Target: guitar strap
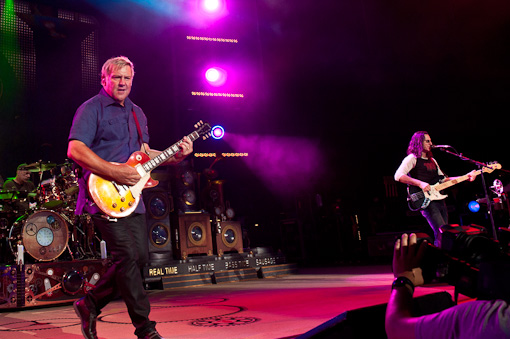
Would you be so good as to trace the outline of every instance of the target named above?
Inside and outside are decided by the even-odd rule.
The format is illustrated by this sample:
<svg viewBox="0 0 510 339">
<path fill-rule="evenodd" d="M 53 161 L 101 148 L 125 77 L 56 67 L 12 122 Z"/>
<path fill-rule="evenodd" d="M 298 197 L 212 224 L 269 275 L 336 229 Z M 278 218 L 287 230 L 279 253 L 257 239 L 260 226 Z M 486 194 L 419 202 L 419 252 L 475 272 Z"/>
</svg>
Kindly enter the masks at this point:
<svg viewBox="0 0 510 339">
<path fill-rule="evenodd" d="M 136 125 L 138 133 L 140 145 L 143 146 L 144 150 L 144 151 L 148 156 L 149 154 L 143 142 L 143 137 L 139 123 L 137 116 L 133 108 L 132 112 Z"/>
</svg>

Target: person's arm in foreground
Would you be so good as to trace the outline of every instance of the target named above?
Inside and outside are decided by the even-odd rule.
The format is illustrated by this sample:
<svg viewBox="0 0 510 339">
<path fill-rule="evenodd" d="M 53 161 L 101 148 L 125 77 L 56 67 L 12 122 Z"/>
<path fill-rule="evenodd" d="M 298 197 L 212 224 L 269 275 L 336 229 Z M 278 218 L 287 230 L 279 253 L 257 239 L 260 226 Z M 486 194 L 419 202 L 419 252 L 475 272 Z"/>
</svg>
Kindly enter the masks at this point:
<svg viewBox="0 0 510 339">
<path fill-rule="evenodd" d="M 426 246 L 425 242 L 417 249 L 417 239 L 415 234 L 408 235 L 404 233 L 401 238 L 397 240 L 394 247 L 393 265 L 393 271 L 395 278 L 403 282 L 393 286 L 391 296 L 388 303 L 385 320 L 386 333 L 390 339 L 397 338 L 415 338 L 415 329 L 417 318 L 413 317 L 411 313 L 412 308 L 414 287 L 424 284 L 422 273 L 418 265 L 423 255 Z"/>
</svg>

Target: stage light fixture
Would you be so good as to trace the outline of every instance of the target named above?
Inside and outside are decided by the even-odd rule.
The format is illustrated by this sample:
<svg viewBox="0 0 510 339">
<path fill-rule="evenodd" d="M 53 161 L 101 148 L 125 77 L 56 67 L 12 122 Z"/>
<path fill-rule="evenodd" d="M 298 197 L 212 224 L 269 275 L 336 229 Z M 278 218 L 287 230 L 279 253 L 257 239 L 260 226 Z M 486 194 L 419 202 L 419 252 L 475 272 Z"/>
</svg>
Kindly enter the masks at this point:
<svg viewBox="0 0 510 339">
<path fill-rule="evenodd" d="M 217 97 L 234 98 L 244 98 L 244 94 L 240 93 L 220 93 L 210 92 L 196 91 L 192 91 L 191 94 L 193 96 L 213 97 Z"/>
<path fill-rule="evenodd" d="M 239 42 L 238 39 L 234 38 L 221 38 L 215 37 L 197 36 L 193 36 L 190 35 L 186 36 L 186 40 L 197 41 L 217 42 L 219 43 L 232 43 L 236 44 Z"/>
<path fill-rule="evenodd" d="M 208 13 L 212 14 L 220 12 L 224 9 L 225 3 L 223 0 L 202 0 L 201 2 L 201 6 L 204 11 Z"/>
<path fill-rule="evenodd" d="M 211 134 L 212 138 L 217 139 L 221 139 L 224 135 L 224 128 L 218 124 L 211 129 Z"/>
<path fill-rule="evenodd" d="M 470 201 L 468 204 L 468 208 L 471 212 L 475 213 L 479 211 L 480 209 L 480 204 L 476 201 Z"/>
<path fill-rule="evenodd" d="M 227 79 L 227 75 L 226 71 L 221 68 L 217 67 L 210 67 L 205 73 L 205 77 L 208 83 L 211 85 L 216 87 L 224 85 Z"/>
</svg>

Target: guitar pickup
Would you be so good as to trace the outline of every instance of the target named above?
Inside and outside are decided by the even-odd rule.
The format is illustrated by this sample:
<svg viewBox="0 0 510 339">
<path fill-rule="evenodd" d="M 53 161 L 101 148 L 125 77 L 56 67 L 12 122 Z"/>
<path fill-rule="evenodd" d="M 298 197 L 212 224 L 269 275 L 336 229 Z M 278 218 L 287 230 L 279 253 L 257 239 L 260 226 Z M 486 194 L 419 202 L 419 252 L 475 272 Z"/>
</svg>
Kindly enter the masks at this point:
<svg viewBox="0 0 510 339">
<path fill-rule="evenodd" d="M 119 194 L 122 194 L 125 189 L 123 188 L 124 187 L 119 185 L 115 182 L 113 181 L 111 182 L 112 184 L 115 188 Z"/>
<path fill-rule="evenodd" d="M 410 200 L 414 202 L 418 201 L 420 198 L 419 194 L 417 193 L 412 194 L 410 196 Z"/>
</svg>

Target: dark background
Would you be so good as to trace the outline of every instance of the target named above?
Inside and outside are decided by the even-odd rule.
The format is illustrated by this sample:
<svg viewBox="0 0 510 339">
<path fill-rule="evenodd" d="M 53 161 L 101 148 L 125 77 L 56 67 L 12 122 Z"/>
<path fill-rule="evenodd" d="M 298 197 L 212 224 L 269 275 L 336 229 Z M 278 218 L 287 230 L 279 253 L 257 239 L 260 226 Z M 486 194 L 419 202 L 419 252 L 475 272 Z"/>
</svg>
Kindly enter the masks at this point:
<svg viewBox="0 0 510 339">
<path fill-rule="evenodd" d="M 283 238 L 293 231 L 281 226 L 283 221 L 298 220 L 313 248 L 338 246 L 334 241 L 326 242 L 325 238 L 341 239 L 356 215 L 364 235 L 425 227 L 422 219 L 407 212 L 404 184 L 393 185 L 391 178 L 404 157 L 409 139 L 416 130 L 427 130 L 436 144 L 448 144 L 467 157 L 483 162 L 498 161 L 505 169 L 508 165 L 507 136 L 510 84 L 510 3 L 502 0 L 474 1 L 429 1 L 425 2 L 358 0 L 320 1 L 227 0 L 229 14 L 218 21 L 199 21 L 191 15 L 193 1 L 152 2 L 161 6 L 152 8 L 140 1 L 28 1 L 46 16 L 52 16 L 58 8 L 90 15 L 97 19 L 98 65 L 111 56 L 126 55 L 135 63 L 136 74 L 131 97 L 148 115 L 152 148 L 163 149 L 191 131 L 193 122 L 201 119 L 225 126 L 228 135 L 222 141 L 196 142 L 196 152 L 249 151 L 247 159 L 224 159 L 214 165 L 225 183 L 226 195 L 251 238 L 251 245 L 280 247 Z M 34 31 L 37 65 L 35 88 L 14 90 L 9 84 L 14 76 L 2 69 L 1 155 L 0 174 L 5 178 L 15 175 L 16 164 L 40 160 L 61 163 L 66 159 L 67 136 L 75 109 L 100 89 L 98 67 L 96 88 L 83 88 L 80 70 L 80 42 L 91 26 L 56 27 L 62 35 L 57 37 L 39 28 Z M 191 90 L 210 90 L 201 82 L 199 70 L 212 60 L 243 70 L 230 78 L 232 86 L 224 91 L 245 94 L 243 99 L 196 98 L 189 95 Z M 459 223 L 467 202 L 483 195 L 482 180 L 458 185 L 448 198 L 453 223 Z M 444 171 L 451 176 L 461 175 L 477 167 L 454 156 L 435 150 L 435 155 Z M 239 38 L 237 45 L 192 44 L 182 37 L 191 35 Z M 496 177 L 508 184 L 508 177 L 503 170 L 485 177 L 489 187 Z M 212 164 L 211 158 L 194 160 L 197 174 Z M 463 218 L 487 225 L 486 216 Z M 502 214 L 497 223 L 508 227 L 508 215 Z"/>
</svg>

